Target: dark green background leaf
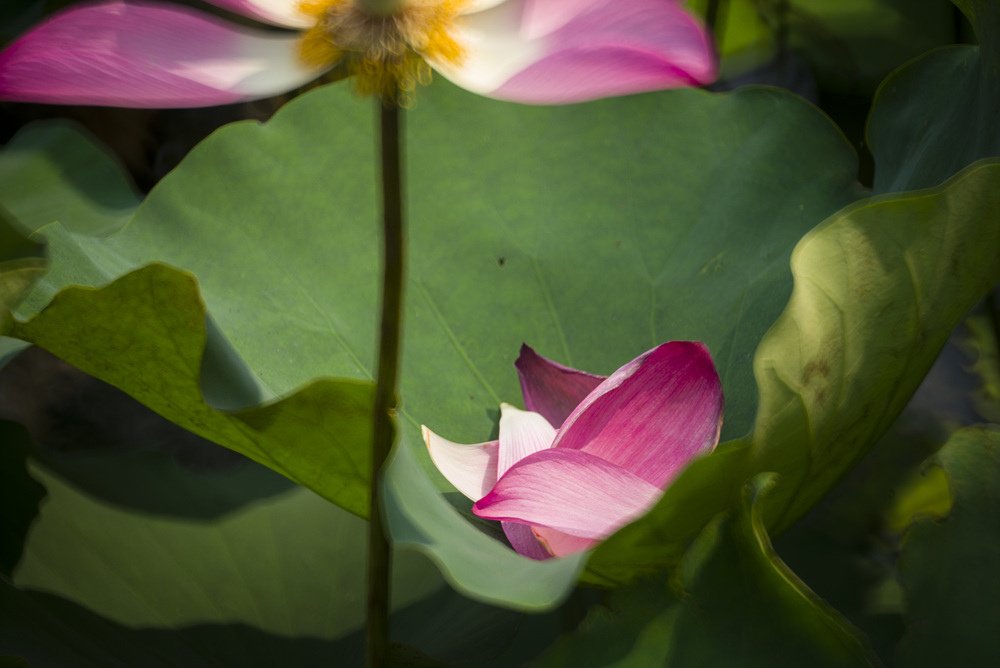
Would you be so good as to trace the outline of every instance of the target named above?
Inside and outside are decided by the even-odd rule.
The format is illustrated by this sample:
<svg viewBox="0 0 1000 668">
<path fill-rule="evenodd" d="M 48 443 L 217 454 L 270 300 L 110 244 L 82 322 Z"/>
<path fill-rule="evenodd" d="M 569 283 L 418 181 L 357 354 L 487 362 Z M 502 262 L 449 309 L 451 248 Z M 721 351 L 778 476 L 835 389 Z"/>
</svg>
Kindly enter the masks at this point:
<svg viewBox="0 0 1000 668">
<path fill-rule="evenodd" d="M 9 577 L 23 552 L 25 539 L 31 524 L 37 515 L 40 503 L 45 495 L 45 489 L 28 474 L 27 463 L 29 440 L 25 431 L 18 425 L 0 419 L 0 577 Z"/>
<path fill-rule="evenodd" d="M 964 429 L 956 433 L 939 453 L 938 459 L 947 474 L 954 501 L 950 515 L 942 521 L 924 520 L 913 527 L 905 540 L 900 561 L 900 572 L 909 608 L 908 627 L 898 649 L 898 664 L 901 668 L 948 665 L 989 666 L 1000 653 L 1000 638 L 995 632 L 995 611 L 1000 589 L 996 575 L 1000 568 L 1000 533 L 997 522 L 1000 511 L 1000 497 L 996 494 L 1000 480 L 1000 431 L 995 426 Z"/>
<path fill-rule="evenodd" d="M 992 0 L 963 0 L 958 3 L 972 23 L 980 42 L 979 46 L 952 46 L 931 52 L 895 72 L 884 81 L 877 94 L 867 129 L 868 141 L 876 161 L 875 192 L 886 192 L 929 187 L 937 185 L 977 159 L 1000 155 L 1000 88 L 997 84 L 1000 73 L 1000 4 Z"/>
</svg>

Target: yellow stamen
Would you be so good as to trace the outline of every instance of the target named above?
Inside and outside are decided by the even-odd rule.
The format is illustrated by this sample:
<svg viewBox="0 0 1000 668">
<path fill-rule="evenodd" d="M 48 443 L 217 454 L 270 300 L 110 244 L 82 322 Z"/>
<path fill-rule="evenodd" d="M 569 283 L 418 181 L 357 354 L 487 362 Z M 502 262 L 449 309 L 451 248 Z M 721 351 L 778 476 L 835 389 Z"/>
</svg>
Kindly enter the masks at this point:
<svg viewBox="0 0 1000 668">
<path fill-rule="evenodd" d="M 376 94 L 386 98 L 407 99 L 417 85 L 429 83 L 431 71 L 424 58 L 460 64 L 465 51 L 452 34 L 455 18 L 467 0 L 410 0 L 395 14 L 388 16 L 375 16 L 368 13 L 354 0 L 300 0 L 298 7 L 302 13 L 315 19 L 316 25 L 304 33 L 299 44 L 299 56 L 306 64 L 316 67 L 327 67 L 343 61 L 354 78 L 355 89 L 364 94 Z"/>
</svg>

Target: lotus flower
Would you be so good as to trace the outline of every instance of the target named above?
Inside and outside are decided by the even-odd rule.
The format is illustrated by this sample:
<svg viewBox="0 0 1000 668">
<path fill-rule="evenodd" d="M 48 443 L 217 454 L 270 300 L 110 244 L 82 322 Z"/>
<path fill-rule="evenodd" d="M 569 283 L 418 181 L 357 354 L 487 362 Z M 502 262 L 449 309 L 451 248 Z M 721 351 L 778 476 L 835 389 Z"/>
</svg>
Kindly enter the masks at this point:
<svg viewBox="0 0 1000 668">
<path fill-rule="evenodd" d="M 502 404 L 498 440 L 470 446 L 450 442 L 423 427 L 423 436 L 435 466 L 461 492 L 475 502 L 472 512 L 485 519 L 500 520 L 507 538 L 517 552 L 537 560 L 586 550 L 647 511 L 660 497 L 667 486 L 693 458 L 711 451 L 718 442 L 723 408 L 721 384 L 706 346 L 695 342 L 667 342 L 643 354 L 605 378 L 560 365 L 523 346 L 517 364 L 526 411 Z"/>
<path fill-rule="evenodd" d="M 431 75 L 428 65 L 461 86 L 486 96 L 529 103 L 563 103 L 710 82 L 717 72 L 713 49 L 703 27 L 674 0 L 300 0 L 206 0 L 214 5 L 288 30 L 252 30 L 191 9 L 165 3 L 114 0 L 69 8 L 32 29 L 0 53 L 0 99 L 59 104 L 84 104 L 131 107 L 192 107 L 216 105 L 271 96 L 300 87 L 338 65 L 345 65 L 361 91 L 382 93 L 389 84 L 408 90 Z M 393 8 L 385 15 L 370 8 L 379 4 Z"/>
</svg>

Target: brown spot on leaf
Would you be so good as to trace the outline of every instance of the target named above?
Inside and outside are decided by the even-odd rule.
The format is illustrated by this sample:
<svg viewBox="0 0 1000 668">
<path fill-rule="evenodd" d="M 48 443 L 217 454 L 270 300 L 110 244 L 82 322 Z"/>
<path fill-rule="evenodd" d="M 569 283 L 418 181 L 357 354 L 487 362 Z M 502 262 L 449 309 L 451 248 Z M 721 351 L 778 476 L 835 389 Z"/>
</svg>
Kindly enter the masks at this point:
<svg viewBox="0 0 1000 668">
<path fill-rule="evenodd" d="M 802 380 L 803 384 L 809 384 L 813 377 L 817 377 L 824 379 L 828 377 L 830 373 L 830 368 L 828 362 L 824 359 L 818 359 L 807 363 L 803 369 L 802 376 Z"/>
</svg>

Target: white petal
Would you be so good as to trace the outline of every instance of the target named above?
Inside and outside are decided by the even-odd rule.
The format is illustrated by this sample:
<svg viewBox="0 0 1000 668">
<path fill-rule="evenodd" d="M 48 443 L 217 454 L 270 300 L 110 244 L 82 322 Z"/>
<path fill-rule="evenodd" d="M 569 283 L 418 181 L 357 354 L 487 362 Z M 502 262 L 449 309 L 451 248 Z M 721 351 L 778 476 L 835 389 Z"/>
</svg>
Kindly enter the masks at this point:
<svg viewBox="0 0 1000 668">
<path fill-rule="evenodd" d="M 430 64 L 445 77 L 462 87 L 482 95 L 493 91 L 543 56 L 544 50 L 540 40 L 527 40 L 520 34 L 524 8 L 524 0 L 508 0 L 487 10 L 459 17 L 452 33 L 464 50 L 464 57 L 458 65 L 449 62 L 429 60 Z"/>
<path fill-rule="evenodd" d="M 466 0 L 461 9 L 461 14 L 469 14 L 490 9 L 509 0 Z"/>
<path fill-rule="evenodd" d="M 501 407 L 501 417 L 499 425 L 499 451 L 497 471 L 497 478 L 501 476 L 512 466 L 525 457 L 538 451 L 551 447 L 557 432 L 546 419 L 538 413 L 521 410 L 505 402 Z"/>
<path fill-rule="evenodd" d="M 299 0 L 206 0 L 207 2 L 239 14 L 284 27 L 302 29 L 310 27 L 314 24 L 314 20 L 299 11 Z"/>
<path fill-rule="evenodd" d="M 478 500 L 487 494 L 497 481 L 497 467 L 498 441 L 469 445 L 458 444 L 447 440 L 430 431 L 426 426 L 421 426 L 421 431 L 432 461 L 445 478 L 463 494 L 473 501 Z"/>
</svg>

